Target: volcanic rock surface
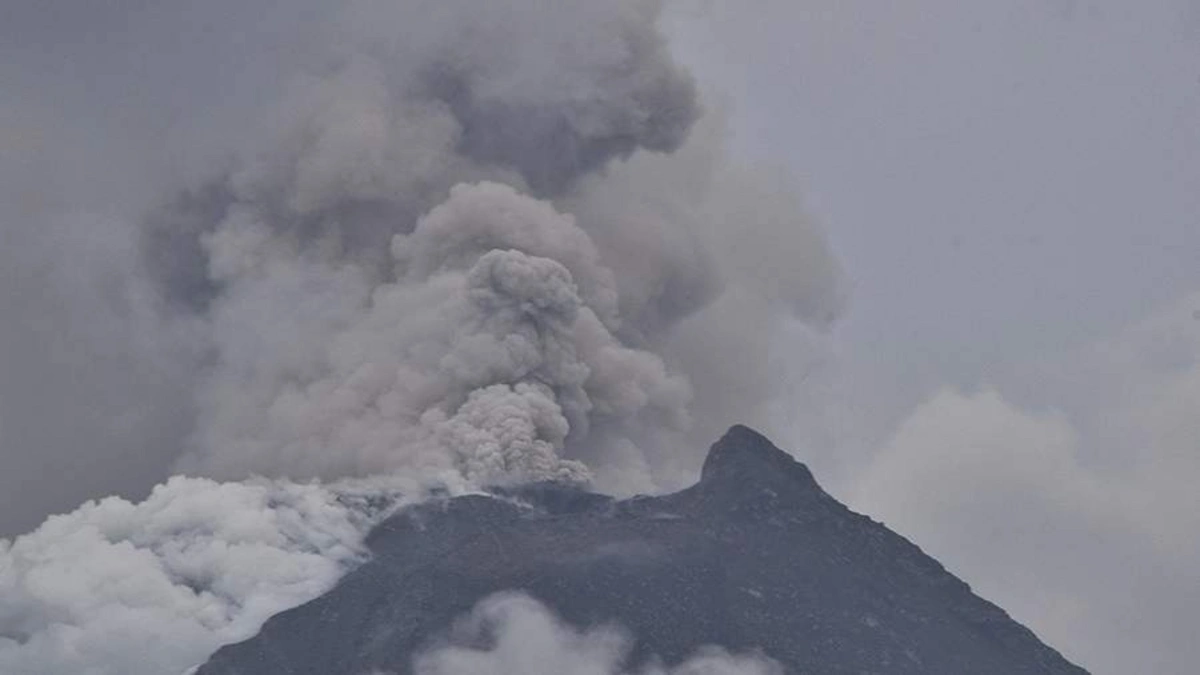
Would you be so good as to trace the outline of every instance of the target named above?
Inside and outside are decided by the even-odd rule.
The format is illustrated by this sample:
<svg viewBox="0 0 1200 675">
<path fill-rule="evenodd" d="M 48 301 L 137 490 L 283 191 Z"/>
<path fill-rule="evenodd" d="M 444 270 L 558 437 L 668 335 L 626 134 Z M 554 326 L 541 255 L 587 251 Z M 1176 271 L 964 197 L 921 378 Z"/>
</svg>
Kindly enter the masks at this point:
<svg viewBox="0 0 1200 675">
<path fill-rule="evenodd" d="M 219 650 L 197 675 L 326 675 L 330 673 L 411 673 L 413 656 L 446 640 L 455 622 L 491 593 L 521 589 L 577 627 L 622 624 L 634 638 L 631 667 L 655 656 L 669 664 L 681 661 L 706 644 L 738 652 L 758 652 L 778 662 L 787 673 L 836 674 L 990 675 L 1084 673 L 998 607 L 979 597 L 915 545 L 867 517 L 853 513 L 819 488 L 808 469 L 753 430 L 736 425 L 712 447 L 697 485 L 671 495 L 620 500 L 567 487 L 544 484 L 423 503 L 386 520 L 368 538 L 374 558 L 349 574 L 327 595 L 273 617 L 254 638 Z"/>
</svg>

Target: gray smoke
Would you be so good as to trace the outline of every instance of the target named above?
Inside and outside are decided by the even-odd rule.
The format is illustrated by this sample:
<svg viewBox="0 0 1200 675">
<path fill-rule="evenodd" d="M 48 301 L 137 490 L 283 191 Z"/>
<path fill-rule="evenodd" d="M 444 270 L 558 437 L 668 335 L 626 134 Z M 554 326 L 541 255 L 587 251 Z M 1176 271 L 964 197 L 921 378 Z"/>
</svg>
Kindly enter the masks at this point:
<svg viewBox="0 0 1200 675">
<path fill-rule="evenodd" d="M 671 58 L 657 25 L 658 2 L 542 3 L 352 2 L 329 30 L 331 48 L 293 82 L 268 115 L 258 143 L 239 152 L 219 175 L 160 208 L 145 222 L 144 253 L 170 314 L 204 322 L 209 356 L 199 373 L 196 428 L 176 469 L 233 480 L 250 475 L 329 478 L 399 471 L 464 478 L 474 483 L 538 479 L 590 481 L 617 492 L 657 489 L 682 483 L 695 469 L 693 418 L 703 418 L 703 436 L 732 418 L 751 419 L 770 395 L 768 357 L 773 324 L 789 316 L 823 325 L 837 311 L 836 270 L 820 235 L 772 182 L 734 165 L 724 153 L 719 119 L 696 126 L 701 109 L 692 80 Z"/>
<path fill-rule="evenodd" d="M 211 313 L 222 360 L 203 388 L 197 449 L 183 461 L 185 469 L 227 478 L 283 471 L 292 476 L 330 476 L 403 470 L 457 472 L 476 484 L 515 480 L 586 480 L 587 468 L 559 456 L 570 433 L 585 438 L 592 425 L 645 424 L 680 426 L 686 421 L 687 383 L 668 373 L 658 356 L 623 346 L 609 329 L 618 319 L 611 271 L 601 266 L 586 234 L 567 216 L 504 185 L 485 183 L 455 186 L 449 199 L 421 219 L 413 233 L 395 237 L 396 281 L 371 287 L 360 268 L 301 261 L 272 249 L 269 237 L 251 222 L 226 223 L 210 241 L 211 265 L 228 287 Z"/>
<path fill-rule="evenodd" d="M 250 217 L 304 252 L 324 246 L 326 256 L 384 262 L 381 254 L 393 234 L 411 231 L 418 217 L 443 199 L 455 183 L 486 178 L 502 180 L 540 197 L 560 194 L 581 177 L 639 149 L 667 152 L 678 149 L 700 112 L 693 81 L 671 58 L 656 26 L 658 2 L 540 3 L 519 0 L 486 3 L 421 1 L 413 2 L 350 2 L 326 34 L 330 45 L 315 68 L 296 77 L 264 123 L 258 146 L 245 149 L 221 176 L 188 193 L 151 220 L 148 259 L 176 297 L 200 304 L 220 288 L 207 274 L 202 240 L 229 217 Z"/>
<path fill-rule="evenodd" d="M 6 161 L 5 264 L 7 322 L 0 329 L 6 383 L 0 415 L 0 480 L 9 496 L 32 476 L 56 475 L 54 486 L 27 500 L 6 499 L 1 532 L 27 527 L 41 514 L 115 491 L 134 499 L 175 471 L 236 480 L 252 475 L 326 479 L 406 470 L 450 480 L 589 479 L 601 488 L 624 493 L 677 487 L 695 475 L 703 447 L 730 422 L 763 423 L 776 379 L 771 357 L 780 322 L 798 320 L 820 330 L 839 309 L 839 273 L 820 231 L 805 216 L 785 183 L 730 159 L 720 110 L 704 115 L 693 80 L 671 57 L 656 2 L 361 2 L 302 6 L 276 25 L 277 6 L 265 1 L 149 20 L 129 12 L 130 40 L 105 47 L 79 39 L 62 45 L 87 72 L 92 98 L 134 120 L 128 129 L 105 117 L 71 120 L 80 130 L 33 110 L 19 114 L 18 137 L 39 140 Z M 164 66 L 131 97 L 126 49 L 144 43 L 163 51 Z M 185 63 L 172 63 L 165 36 L 194 22 L 211 28 Z M 177 129 L 148 124 L 150 111 L 180 105 Z M 57 91 L 30 84 L 27 99 L 53 99 Z"/>
<path fill-rule="evenodd" d="M 487 484 L 546 479 L 588 483 L 616 493 L 670 489 L 695 478 L 706 443 L 732 422 L 761 423 L 773 394 L 773 340 L 784 321 L 822 329 L 840 309 L 839 273 L 826 244 L 782 182 L 730 159 L 719 110 L 702 117 L 697 88 L 669 53 L 655 0 L 584 1 L 355 0 L 339 3 L 213 1 L 146 13 L 117 2 L 109 11 L 81 7 L 69 22 L 40 4 L 0 28 L 0 75 L 12 74 L 19 99 L 0 101 L 0 132 L 20 140 L 0 154 L 0 311 L 0 534 L 27 527 L 37 517 L 116 490 L 126 496 L 90 502 L 0 546 L 0 669 L 7 673 L 159 674 L 189 668 L 218 645 L 253 633 L 268 615 L 320 593 L 363 554 L 360 535 L 383 514 L 364 492 L 403 493 L 414 500 L 430 485 L 460 493 Z M 763 672 L 757 664 L 714 653 L 676 672 Z M 580 643 L 543 612 L 532 611 L 534 628 Z M 73 114 L 47 115 L 44 107 L 65 100 Z M 427 667 L 474 656 L 445 652 Z"/>
<path fill-rule="evenodd" d="M 237 480 L 251 475 L 325 479 L 409 470 L 446 480 L 499 481 L 554 477 L 626 493 L 675 487 L 695 476 L 702 449 L 721 428 L 735 421 L 763 424 L 776 378 L 771 356 L 780 323 L 797 320 L 819 330 L 839 311 L 839 273 L 820 231 L 806 218 L 785 182 L 730 159 L 720 109 L 702 116 L 697 89 L 658 30 L 658 2 L 359 2 L 299 6 L 283 20 L 276 3 L 265 1 L 141 15 L 125 5 L 70 21 L 40 10 L 17 16 L 4 47 L 21 100 L 0 104 L 0 126 L 14 139 L 4 156 L 0 373 L 0 533 L 22 531 L 46 513 L 114 492 L 136 499 L 175 471 Z M 71 27 L 127 25 L 129 40 L 100 43 L 66 33 L 54 48 L 77 67 L 61 71 L 24 39 L 44 23 L 46 40 Z M 61 99 L 97 116 L 65 115 L 51 104 Z M 162 54 L 139 72 L 129 68 L 147 48 Z M 195 36 L 176 60 L 170 34 Z M 175 127 L 157 120 L 163 110 L 175 110 Z M 36 495 L 20 488 L 39 479 Z"/>
</svg>

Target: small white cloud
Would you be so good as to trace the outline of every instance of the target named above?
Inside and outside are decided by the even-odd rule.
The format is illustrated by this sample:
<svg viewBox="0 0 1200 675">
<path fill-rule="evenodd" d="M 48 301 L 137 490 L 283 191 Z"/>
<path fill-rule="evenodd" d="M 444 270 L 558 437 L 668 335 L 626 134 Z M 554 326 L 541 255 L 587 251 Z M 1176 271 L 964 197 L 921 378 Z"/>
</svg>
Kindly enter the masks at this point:
<svg viewBox="0 0 1200 675">
<path fill-rule="evenodd" d="M 733 655 L 718 647 L 704 647 L 674 668 L 652 663 L 634 672 L 625 667 L 633 641 L 625 631 L 613 626 L 579 630 L 563 622 L 541 603 L 525 594 L 503 593 L 484 599 L 457 627 L 456 636 L 470 643 L 484 642 L 491 645 L 486 648 L 443 646 L 419 656 L 415 662 L 416 675 L 782 675 L 783 671 L 775 662 L 757 655 Z"/>
</svg>

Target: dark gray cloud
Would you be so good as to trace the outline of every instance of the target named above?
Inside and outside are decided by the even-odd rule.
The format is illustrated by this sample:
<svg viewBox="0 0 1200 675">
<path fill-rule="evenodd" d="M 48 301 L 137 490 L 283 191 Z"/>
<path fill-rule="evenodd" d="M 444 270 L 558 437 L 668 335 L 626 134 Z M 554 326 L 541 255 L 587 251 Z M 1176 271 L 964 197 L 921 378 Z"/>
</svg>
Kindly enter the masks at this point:
<svg viewBox="0 0 1200 675">
<path fill-rule="evenodd" d="M 735 655 L 717 647 L 703 648 L 673 667 L 651 664 L 633 672 L 625 667 L 631 648 L 632 638 L 618 627 L 605 627 L 581 632 L 560 619 L 533 597 L 512 593 L 492 596 L 481 601 L 469 615 L 460 619 L 458 629 L 448 642 L 420 655 L 415 662 L 415 672 L 421 675 L 618 675 L 635 672 L 640 675 L 781 675 L 782 669 L 779 664 L 757 655 Z M 482 644 L 491 644 L 486 650 L 478 647 Z"/>
<path fill-rule="evenodd" d="M 515 0 L 483 5 L 468 2 L 301 4 L 285 12 L 274 2 L 181 6 L 122 3 L 71 10 L 57 3 L 14 16 L 4 71 L 22 92 L 18 136 L 29 148 L 5 159 L 23 197 L 2 215 L 11 255 L 31 262 L 5 269 L 15 277 L 7 300 L 5 396 L 15 401 L 0 411 L 0 458 L 11 486 L 5 532 L 27 527 L 38 514 L 109 492 L 135 495 L 176 469 L 236 479 L 253 474 L 327 478 L 401 469 L 466 474 L 476 480 L 569 473 L 617 491 L 650 490 L 686 481 L 717 426 L 757 415 L 772 392 L 768 344 L 775 325 L 794 318 L 821 327 L 840 309 L 839 271 L 821 234 L 780 185 L 728 158 L 721 116 L 705 119 L 693 79 L 674 59 L 658 26 L 658 2 L 540 4 Z M 750 346 L 730 326 L 758 325 Z M 53 483 L 28 498 L 28 484 Z"/>
<path fill-rule="evenodd" d="M 321 33 L 329 48 L 310 48 L 316 65 L 293 79 L 226 172 L 183 194 L 148 219 L 147 257 L 176 298 L 202 304 L 212 294 L 200 239 L 234 211 L 242 207 L 304 249 L 314 242 L 337 247 L 340 255 L 360 255 L 386 265 L 386 256 L 379 255 L 394 234 L 410 232 L 419 216 L 444 198 L 451 184 L 490 177 L 513 183 L 542 198 L 560 194 L 580 178 L 640 149 L 671 153 L 683 143 L 701 110 L 690 75 L 673 61 L 656 26 L 656 3 L 619 3 L 597 6 L 576 2 L 547 5 L 515 2 L 498 3 L 428 2 L 411 3 L 351 2 Z"/>
<path fill-rule="evenodd" d="M 418 492 L 428 482 L 459 492 L 484 483 L 551 478 L 593 482 L 616 493 L 662 489 L 693 477 L 714 425 L 755 414 L 771 392 L 766 337 L 785 318 L 823 326 L 838 309 L 838 270 L 818 229 L 780 189 L 727 157 L 720 119 L 704 121 L 695 84 L 668 52 L 656 2 L 407 2 L 283 3 L 44 3 L 14 12 L 0 29 L 0 73 L 17 96 L 0 104 L 0 197 L 0 533 L 19 532 L 90 497 L 121 493 L 45 520 L 28 534 L 0 541 L 0 671 L 16 673 L 158 674 L 183 671 L 222 643 L 247 637 L 272 613 L 322 593 L 360 554 L 361 535 L 381 513 L 365 495 Z M 573 636 L 536 606 L 514 628 L 533 626 L 564 665 L 615 670 L 621 665 L 572 650 L 596 636 Z M 713 652 L 672 672 L 770 672 L 762 663 Z M 425 662 L 442 673 L 465 657 L 444 651 Z M 733 326 L 755 326 L 753 346 L 738 338 Z M 729 396 L 695 394 L 718 384 Z"/>
<path fill-rule="evenodd" d="M 4 288 L 0 303 L 0 533 L 11 534 L 34 526 L 46 513 L 68 510 L 85 498 L 113 493 L 140 495 L 168 474 L 173 453 L 189 430 L 194 333 L 184 326 L 165 326 L 156 315 L 154 295 L 143 274 L 137 221 L 145 207 L 173 191 L 186 176 L 207 171 L 212 160 L 237 143 L 230 120 L 244 118 L 255 97 L 253 90 L 276 79 L 277 47 L 298 37 L 264 29 L 265 24 L 298 32 L 300 12 L 269 20 L 269 3 L 251 8 L 238 3 L 183 4 L 50 2 L 7 7 L 0 31 L 0 79 L 6 95 L 0 105 L 0 241 L 0 271 Z"/>
</svg>

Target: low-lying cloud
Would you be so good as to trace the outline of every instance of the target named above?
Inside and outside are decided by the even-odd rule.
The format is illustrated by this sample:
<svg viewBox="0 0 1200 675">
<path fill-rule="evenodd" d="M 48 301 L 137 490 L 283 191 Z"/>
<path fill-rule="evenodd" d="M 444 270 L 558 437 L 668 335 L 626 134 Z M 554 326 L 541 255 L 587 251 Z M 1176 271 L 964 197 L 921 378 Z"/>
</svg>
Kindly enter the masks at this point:
<svg viewBox="0 0 1200 675">
<path fill-rule="evenodd" d="M 70 514 L 52 517 L 35 531 L 0 544 L 0 671 L 14 675 L 173 675 L 204 661 L 218 646 L 251 637 L 269 616 L 319 595 L 368 554 L 361 543 L 367 530 L 403 500 L 399 493 L 417 494 L 413 486 L 397 481 L 375 481 L 324 486 L 261 480 L 231 483 L 178 476 L 155 488 L 147 499 L 137 504 L 115 497 L 87 503 Z"/>
<path fill-rule="evenodd" d="M 481 601 L 469 616 L 460 620 L 447 645 L 441 646 L 417 657 L 414 670 L 417 675 L 783 675 L 782 667 L 759 654 L 735 655 L 717 647 L 702 648 L 681 663 L 670 667 L 656 662 L 631 670 L 628 663 L 633 645 L 633 638 L 619 627 L 611 626 L 580 630 L 564 622 L 534 598 L 522 594 L 509 593 L 495 595 Z"/>
<path fill-rule="evenodd" d="M 917 408 L 882 448 L 852 488 L 850 504 L 879 518 L 916 542 L 1075 661 L 1102 672 L 1184 672 L 1200 655 L 1190 632 L 1200 618 L 1195 601 L 1200 588 L 1194 571 L 1200 563 L 1200 499 L 1190 480 L 1200 469 L 1200 431 L 1193 405 L 1200 393 L 1200 323 L 1193 315 L 1200 300 L 1194 293 L 1121 332 L 1043 369 L 1036 381 L 1054 394 L 1058 407 L 1038 409 L 1022 406 L 991 388 L 973 392 L 943 389 Z"/>
</svg>

